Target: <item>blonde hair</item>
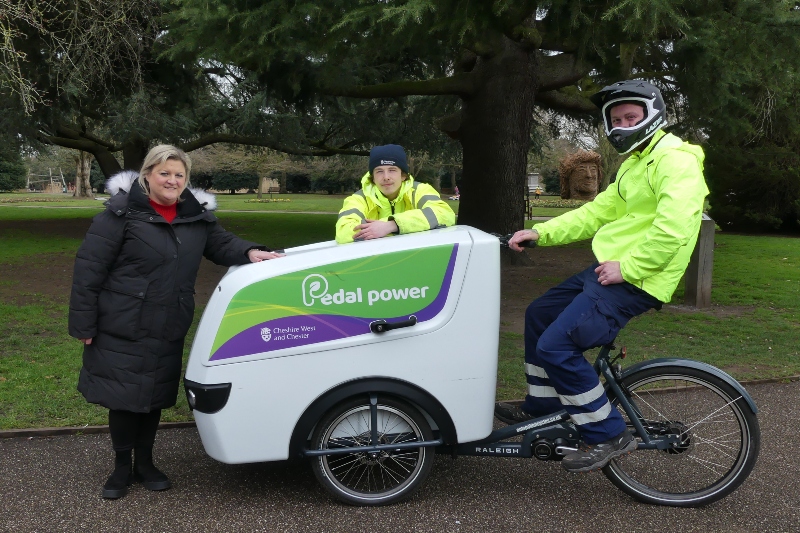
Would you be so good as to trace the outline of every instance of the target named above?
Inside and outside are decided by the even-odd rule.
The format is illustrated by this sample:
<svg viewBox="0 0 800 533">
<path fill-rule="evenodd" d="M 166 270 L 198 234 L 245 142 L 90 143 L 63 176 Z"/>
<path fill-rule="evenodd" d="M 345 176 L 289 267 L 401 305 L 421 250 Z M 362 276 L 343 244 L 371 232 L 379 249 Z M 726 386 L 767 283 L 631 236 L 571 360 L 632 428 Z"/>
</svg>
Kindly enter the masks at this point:
<svg viewBox="0 0 800 533">
<path fill-rule="evenodd" d="M 162 164 L 171 159 L 182 162 L 186 171 L 186 181 L 185 188 L 189 187 L 190 183 L 191 161 L 188 155 L 180 149 L 171 145 L 158 145 L 150 150 L 146 156 L 139 174 L 138 182 L 144 192 L 149 195 L 149 185 L 146 179 L 147 175 L 152 171 L 155 166 Z"/>
</svg>

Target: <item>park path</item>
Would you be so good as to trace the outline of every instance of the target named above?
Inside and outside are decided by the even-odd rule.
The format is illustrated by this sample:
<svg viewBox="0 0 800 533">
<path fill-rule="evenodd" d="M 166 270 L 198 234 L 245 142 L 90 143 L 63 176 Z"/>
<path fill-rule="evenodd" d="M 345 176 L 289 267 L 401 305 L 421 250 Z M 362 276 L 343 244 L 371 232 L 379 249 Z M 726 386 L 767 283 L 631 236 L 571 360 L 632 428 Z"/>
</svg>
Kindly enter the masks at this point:
<svg viewBox="0 0 800 533">
<path fill-rule="evenodd" d="M 0 531 L 31 532 L 117 531 L 122 532 L 292 531 L 317 532 L 465 532 L 512 531 L 565 532 L 624 531 L 628 533 L 660 531 L 699 532 L 795 532 L 800 530 L 800 496 L 796 484 L 800 474 L 794 422 L 800 419 L 800 382 L 748 385 L 758 406 L 763 438 L 760 458 L 750 478 L 735 493 L 708 507 L 697 509 L 666 508 L 637 503 L 615 488 L 601 473 L 575 475 L 564 472 L 558 464 L 519 459 L 438 456 L 430 478 L 410 502 L 379 508 L 354 508 L 330 501 L 304 462 L 248 465 L 224 465 L 206 456 L 195 428 L 161 430 L 155 447 L 162 468 L 170 474 L 175 486 L 170 490 L 154 494 L 135 484 L 127 497 L 117 501 L 104 501 L 98 494 L 113 461 L 107 434 L 0 439 Z"/>
</svg>

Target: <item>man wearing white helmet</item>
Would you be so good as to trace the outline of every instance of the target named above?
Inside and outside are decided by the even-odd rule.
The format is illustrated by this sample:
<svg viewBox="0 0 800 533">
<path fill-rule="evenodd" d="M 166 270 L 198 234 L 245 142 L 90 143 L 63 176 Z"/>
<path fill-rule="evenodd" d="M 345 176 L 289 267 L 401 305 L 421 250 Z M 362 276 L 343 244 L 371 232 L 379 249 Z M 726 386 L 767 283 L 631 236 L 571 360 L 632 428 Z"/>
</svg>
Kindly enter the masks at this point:
<svg viewBox="0 0 800 533">
<path fill-rule="evenodd" d="M 688 264 L 697 239 L 707 189 L 703 176 L 703 150 L 661 130 L 666 123 L 666 107 L 658 88 L 641 80 L 628 80 L 607 86 L 590 98 L 601 110 L 607 137 L 619 154 L 630 154 L 618 170 L 616 181 L 589 203 L 528 230 L 517 231 L 509 241 L 510 248 L 521 252 L 520 243 L 532 240 L 542 246 L 559 245 L 590 238 L 597 263 L 555 287 L 530 304 L 526 312 L 525 357 L 528 394 L 520 407 L 499 403 L 494 411 L 498 419 L 510 424 L 566 409 L 581 432 L 584 447 L 564 457 L 561 465 L 570 472 L 585 472 L 602 468 L 613 458 L 632 452 L 638 445 L 616 408 L 612 407 L 591 364 L 583 357 L 583 351 L 609 343 L 631 318 L 669 301 Z"/>
</svg>

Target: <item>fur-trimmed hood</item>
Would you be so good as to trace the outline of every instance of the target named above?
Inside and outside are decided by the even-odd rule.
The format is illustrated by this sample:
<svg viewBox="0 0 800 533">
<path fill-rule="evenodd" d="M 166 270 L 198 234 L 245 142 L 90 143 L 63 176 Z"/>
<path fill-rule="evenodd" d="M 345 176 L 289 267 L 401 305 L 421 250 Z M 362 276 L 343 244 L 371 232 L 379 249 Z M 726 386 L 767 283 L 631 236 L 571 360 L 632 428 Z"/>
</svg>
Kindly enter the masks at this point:
<svg viewBox="0 0 800 533">
<path fill-rule="evenodd" d="M 132 186 L 139 177 L 139 173 L 132 170 L 124 170 L 111 176 L 106 182 L 105 189 L 113 196 L 122 191 L 129 193 Z M 192 188 L 187 189 L 193 195 L 200 205 L 202 205 L 208 210 L 216 210 L 217 204 L 215 195 L 202 189 Z"/>
</svg>

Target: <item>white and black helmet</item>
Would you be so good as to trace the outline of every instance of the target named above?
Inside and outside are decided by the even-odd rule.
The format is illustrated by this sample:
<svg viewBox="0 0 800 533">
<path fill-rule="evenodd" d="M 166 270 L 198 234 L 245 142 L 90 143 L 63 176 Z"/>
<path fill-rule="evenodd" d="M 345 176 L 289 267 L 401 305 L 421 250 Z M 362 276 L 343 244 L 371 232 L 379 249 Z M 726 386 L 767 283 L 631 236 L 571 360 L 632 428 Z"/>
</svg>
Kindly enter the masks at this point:
<svg viewBox="0 0 800 533">
<path fill-rule="evenodd" d="M 647 82 L 640 80 L 628 80 L 615 83 L 604 88 L 590 97 L 591 101 L 601 109 L 606 134 L 613 147 L 621 154 L 626 154 L 651 138 L 666 122 L 666 106 L 658 88 Z M 641 105 L 645 111 L 645 116 L 643 120 L 634 126 L 613 128 L 611 123 L 610 110 L 617 105 L 630 102 Z"/>
</svg>

